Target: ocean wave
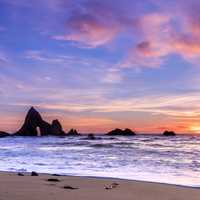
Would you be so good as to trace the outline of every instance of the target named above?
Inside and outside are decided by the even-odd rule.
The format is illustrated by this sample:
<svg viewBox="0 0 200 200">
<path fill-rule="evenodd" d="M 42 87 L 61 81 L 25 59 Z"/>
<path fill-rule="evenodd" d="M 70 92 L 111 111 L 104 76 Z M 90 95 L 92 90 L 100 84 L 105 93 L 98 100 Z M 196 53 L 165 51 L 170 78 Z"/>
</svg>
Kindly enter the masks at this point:
<svg viewBox="0 0 200 200">
<path fill-rule="evenodd" d="M 97 148 L 111 148 L 114 146 L 111 144 L 104 144 L 101 143 L 97 144 L 91 144 L 90 147 Z"/>
<path fill-rule="evenodd" d="M 200 137 L 183 136 L 185 137 L 177 136 L 176 138 L 157 136 L 143 136 L 133 137 L 135 138 L 119 137 L 113 137 L 95 136 L 103 138 L 100 140 L 83 140 L 83 137 L 73 138 L 57 138 L 53 137 L 37 138 L 6 138 L 6 140 L 0 140 L 0 170 L 20 171 L 24 170 L 51 173 L 69 174 L 73 175 L 77 174 L 84 175 L 92 175 L 111 176 L 119 178 L 139 179 L 140 180 L 144 179 L 148 181 L 155 180 L 154 178 L 162 182 L 168 180 L 172 183 L 176 184 L 181 183 L 176 180 L 184 181 L 184 185 L 192 185 L 199 184 L 200 170 Z"/>
</svg>

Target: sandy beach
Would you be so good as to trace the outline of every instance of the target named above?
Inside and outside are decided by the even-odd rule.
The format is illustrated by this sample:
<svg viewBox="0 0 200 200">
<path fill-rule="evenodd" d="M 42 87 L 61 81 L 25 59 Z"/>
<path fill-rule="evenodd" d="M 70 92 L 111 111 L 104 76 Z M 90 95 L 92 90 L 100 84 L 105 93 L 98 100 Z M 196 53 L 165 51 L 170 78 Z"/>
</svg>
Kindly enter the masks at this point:
<svg viewBox="0 0 200 200">
<path fill-rule="evenodd" d="M 155 183 L 114 179 L 94 178 L 83 177 L 63 176 L 54 176 L 47 174 L 39 174 L 39 176 L 32 176 L 28 173 L 24 174 L 24 176 L 20 176 L 16 173 L 8 173 L 0 172 L 0 200 L 67 200 L 100 200 L 104 199 L 113 200 L 199 200 L 200 194 L 200 189 L 194 188 L 171 185 Z M 47 179 L 54 179 L 50 181 Z"/>
</svg>

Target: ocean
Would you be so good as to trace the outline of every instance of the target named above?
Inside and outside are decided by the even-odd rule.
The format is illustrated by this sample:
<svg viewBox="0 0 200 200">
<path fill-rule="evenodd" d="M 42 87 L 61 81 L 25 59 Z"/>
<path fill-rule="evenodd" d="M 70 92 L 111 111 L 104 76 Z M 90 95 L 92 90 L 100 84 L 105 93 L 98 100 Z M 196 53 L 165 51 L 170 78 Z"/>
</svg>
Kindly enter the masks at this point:
<svg viewBox="0 0 200 200">
<path fill-rule="evenodd" d="M 98 136 L 97 140 L 88 140 L 87 136 L 73 137 L 6 137 L 0 139 L 0 171 L 25 172 L 35 171 L 43 173 L 56 173 L 66 175 L 104 177 L 108 177 L 155 182 L 197 187 L 200 186 L 200 136 L 183 135 L 174 137 L 167 137 L 155 135 L 138 135 L 133 137 L 120 137 Z"/>
</svg>

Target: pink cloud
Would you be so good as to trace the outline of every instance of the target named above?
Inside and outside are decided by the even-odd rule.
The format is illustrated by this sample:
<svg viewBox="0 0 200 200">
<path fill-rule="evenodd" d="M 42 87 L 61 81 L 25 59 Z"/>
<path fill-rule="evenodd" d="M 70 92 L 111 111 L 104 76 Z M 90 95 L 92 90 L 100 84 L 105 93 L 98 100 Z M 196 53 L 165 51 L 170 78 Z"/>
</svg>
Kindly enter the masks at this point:
<svg viewBox="0 0 200 200">
<path fill-rule="evenodd" d="M 171 40 L 170 35 L 171 37 L 171 24 L 170 26 L 171 17 L 165 14 L 163 14 L 156 12 L 157 13 L 153 13 L 147 14 L 138 19 L 137 26 L 138 29 L 140 33 L 139 39 L 137 39 L 142 41 L 138 43 L 131 49 L 130 49 L 127 57 L 122 64 L 123 67 L 130 67 L 139 68 L 143 67 L 156 68 L 160 66 L 165 60 L 166 56 L 171 52 L 171 48 L 170 44 Z"/>
<path fill-rule="evenodd" d="M 162 12 L 153 12 L 149 14 L 143 15 L 138 21 L 138 28 L 140 32 L 139 40 L 142 42 L 138 42 L 136 46 L 129 50 L 128 55 L 125 60 L 122 64 L 123 67 L 133 67 L 137 68 L 146 67 L 155 68 L 159 67 L 164 63 L 168 56 L 174 54 L 178 54 L 184 59 L 190 62 L 195 63 L 199 62 L 200 58 L 200 6 L 197 1 L 193 1 L 186 5 L 188 6 L 181 7 L 175 6 L 174 10 L 174 14 L 168 11 Z M 181 3 L 178 0 L 177 3 Z"/>
<path fill-rule="evenodd" d="M 144 67 L 157 68 L 164 64 L 169 55 L 177 54 L 188 61 L 194 61 L 194 59 L 199 58 L 200 46 L 200 4 L 198 0 L 193 0 L 182 3 L 182 0 L 175 0 L 168 3 L 162 0 L 146 0 L 144 3 L 138 0 L 132 1 L 128 0 L 118 1 L 114 4 L 112 0 L 78 0 L 74 2 L 71 0 L 45 0 L 30 2 L 23 0 L 16 0 L 15 2 L 8 0 L 12 4 L 33 6 L 37 8 L 40 6 L 43 7 L 47 5 L 47 10 L 55 11 L 57 17 L 61 17 L 63 23 L 61 28 L 50 33 L 49 34 L 53 39 L 61 41 L 67 41 L 71 42 L 79 47 L 95 48 L 101 46 L 107 46 L 114 43 L 120 36 L 125 37 L 128 35 L 126 43 L 132 44 L 132 48 L 126 49 L 127 53 L 126 58 L 119 64 L 124 67 L 132 67 L 139 68 Z M 144 5 L 151 5 L 153 9 L 146 9 Z"/>
<path fill-rule="evenodd" d="M 178 52 L 184 56 L 188 57 L 199 56 L 200 52 L 200 37 L 196 38 L 193 35 L 189 36 L 183 35 L 181 36 L 175 40 L 174 47 L 176 50 Z"/>
<path fill-rule="evenodd" d="M 71 4 L 70 11 L 66 17 L 66 21 L 64 29 L 64 33 L 54 35 L 53 39 L 59 40 L 70 41 L 74 42 L 80 46 L 78 47 L 96 47 L 106 45 L 113 41 L 121 34 L 123 30 L 133 29 L 135 16 L 136 16 L 135 12 L 137 7 L 134 3 L 134 8 L 131 3 L 131 8 L 124 6 L 128 1 L 130 5 L 129 0 L 119 1 L 114 4 L 113 1 L 107 0 L 106 2 L 105 0 L 99 1 L 97 0 L 89 1 L 87 0 L 79 2 L 79 6 Z"/>
<path fill-rule="evenodd" d="M 88 15 L 84 15 L 82 16 L 70 19 L 69 23 L 68 24 L 70 28 L 71 28 L 70 33 L 63 35 L 59 35 L 52 37 L 57 40 L 61 40 L 72 41 L 80 43 L 86 46 L 93 47 L 95 47 L 103 45 L 108 43 L 114 39 L 119 31 L 120 28 L 116 25 L 109 25 L 104 23 L 92 16 Z"/>
</svg>

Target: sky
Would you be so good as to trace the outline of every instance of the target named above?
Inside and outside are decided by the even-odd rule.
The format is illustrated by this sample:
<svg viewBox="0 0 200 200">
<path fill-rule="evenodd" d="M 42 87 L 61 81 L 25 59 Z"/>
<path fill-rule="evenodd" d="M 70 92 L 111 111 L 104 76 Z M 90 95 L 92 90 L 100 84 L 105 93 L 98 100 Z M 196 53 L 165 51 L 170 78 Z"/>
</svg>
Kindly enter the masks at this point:
<svg viewBox="0 0 200 200">
<path fill-rule="evenodd" d="M 114 128 L 129 128 L 142 133 L 158 133 L 166 130 L 173 130 L 179 133 L 200 133 L 200 1 L 193 0 L 84 0 L 0 0 L 0 130 L 12 132 L 19 129 L 29 108 L 33 106 L 40 111 L 45 120 L 50 121 L 58 117 L 66 131 L 72 127 L 83 133 L 90 132 L 101 133 L 106 132 Z"/>
</svg>

